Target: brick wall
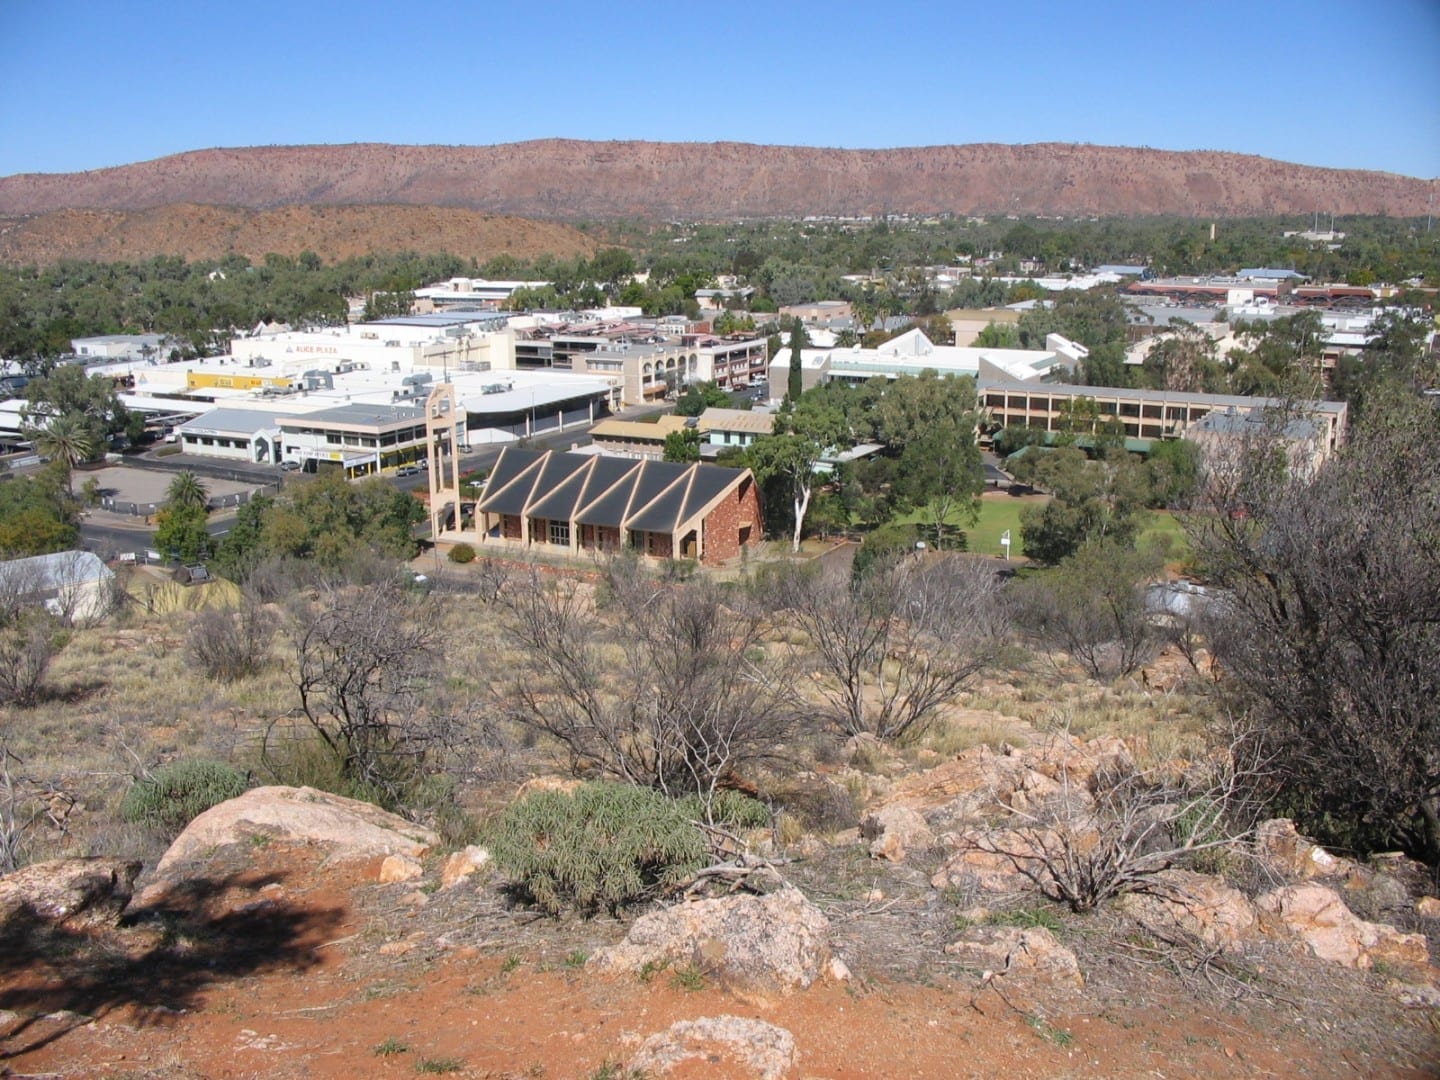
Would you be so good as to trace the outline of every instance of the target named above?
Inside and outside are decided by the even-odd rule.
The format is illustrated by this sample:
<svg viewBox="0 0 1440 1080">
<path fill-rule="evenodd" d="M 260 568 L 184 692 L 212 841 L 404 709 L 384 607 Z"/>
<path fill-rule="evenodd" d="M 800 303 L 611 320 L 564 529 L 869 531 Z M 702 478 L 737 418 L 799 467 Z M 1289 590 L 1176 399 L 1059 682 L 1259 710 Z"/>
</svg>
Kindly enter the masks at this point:
<svg viewBox="0 0 1440 1080">
<path fill-rule="evenodd" d="M 702 561 L 705 565 L 718 565 L 738 557 L 742 546 L 741 530 L 749 526 L 748 544 L 757 543 L 761 537 L 761 518 L 758 486 L 750 476 L 746 476 L 739 486 L 726 497 L 704 520 L 705 551 Z"/>
</svg>

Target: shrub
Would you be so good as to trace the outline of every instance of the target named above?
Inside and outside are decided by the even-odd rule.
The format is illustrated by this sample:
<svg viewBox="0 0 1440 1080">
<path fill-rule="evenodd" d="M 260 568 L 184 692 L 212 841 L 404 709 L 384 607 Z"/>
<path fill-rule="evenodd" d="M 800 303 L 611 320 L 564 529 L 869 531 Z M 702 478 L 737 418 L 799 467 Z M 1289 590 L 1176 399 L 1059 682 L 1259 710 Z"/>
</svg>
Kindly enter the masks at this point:
<svg viewBox="0 0 1440 1080">
<path fill-rule="evenodd" d="M 490 845 L 495 860 L 535 904 L 553 914 L 570 906 L 588 915 L 603 909 L 613 911 L 679 885 L 707 861 L 706 838 L 691 822 L 685 808 L 657 791 L 610 782 L 584 784 L 572 793 L 541 791 L 510 805 L 494 825 Z"/>
<path fill-rule="evenodd" d="M 191 622 L 188 650 L 190 658 L 211 678 L 226 682 L 231 682 L 256 673 L 269 658 L 270 631 L 256 603 L 245 601 L 238 612 L 215 609 L 202 610 Z"/>
<path fill-rule="evenodd" d="M 207 759 L 188 759 L 157 768 L 149 779 L 137 781 L 127 792 L 121 804 L 121 815 L 127 822 L 139 823 L 164 833 L 177 834 L 194 818 L 211 807 L 242 794 L 248 786 L 247 776 L 225 763 Z"/>
<path fill-rule="evenodd" d="M 476 551 L 472 545 L 462 542 L 454 545 L 448 553 L 448 560 L 457 564 L 468 564 L 476 558 Z"/>
<path fill-rule="evenodd" d="M 26 620 L 20 625 L 0 629 L 0 705 L 27 707 L 36 703 L 40 698 L 46 674 L 53 659 L 65 643 L 65 636 L 57 633 L 47 619 Z"/>
</svg>

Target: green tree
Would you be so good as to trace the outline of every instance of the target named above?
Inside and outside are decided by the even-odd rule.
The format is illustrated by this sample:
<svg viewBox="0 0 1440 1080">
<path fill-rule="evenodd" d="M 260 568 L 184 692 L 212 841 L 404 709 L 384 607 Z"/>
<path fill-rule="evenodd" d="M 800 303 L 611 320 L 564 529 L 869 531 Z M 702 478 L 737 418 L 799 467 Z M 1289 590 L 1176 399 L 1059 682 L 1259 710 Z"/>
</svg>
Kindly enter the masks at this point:
<svg viewBox="0 0 1440 1080">
<path fill-rule="evenodd" d="M 1016 349 L 1020 348 L 1020 337 L 1018 327 L 1013 324 L 991 322 L 983 328 L 972 343 L 974 347 Z"/>
<path fill-rule="evenodd" d="M 728 407 L 731 403 L 731 395 L 712 380 L 689 384 L 679 396 L 674 410 L 677 415 L 690 417 L 698 416 L 710 407 Z"/>
<path fill-rule="evenodd" d="M 177 558 L 184 562 L 195 562 L 207 556 L 211 550 L 211 542 L 207 529 L 208 515 L 203 507 L 183 504 L 165 507 L 157 513 L 154 540 L 155 548 L 171 558 Z"/>
<path fill-rule="evenodd" d="M 803 391 L 802 364 L 802 350 L 806 342 L 806 332 L 800 319 L 796 318 L 792 323 L 789 342 L 790 356 L 787 390 L 787 395 L 792 402 L 798 402 Z"/>
<path fill-rule="evenodd" d="M 168 486 L 166 494 L 166 504 L 171 507 L 183 507 L 207 510 L 209 493 L 204 484 L 194 472 L 187 470 L 176 475 Z"/>
<path fill-rule="evenodd" d="M 112 379 L 101 375 L 87 375 L 83 365 L 65 364 L 30 380 L 25 387 L 26 406 L 23 412 L 24 419 L 33 426 L 42 426 L 47 418 L 73 417 L 90 431 L 93 445 L 91 454 L 98 453 L 109 435 L 124 433 L 129 414 L 119 400 Z"/>
<path fill-rule="evenodd" d="M 667 462 L 682 463 L 690 463 L 700 461 L 700 433 L 697 428 L 686 427 L 668 433 L 664 441 L 663 460 Z"/>
<path fill-rule="evenodd" d="M 1156 389 L 1186 393 L 1207 392 L 1221 392 L 1224 388 L 1224 376 L 1219 364 L 1215 342 L 1206 331 L 1180 319 L 1170 332 L 1155 339 L 1146 355 L 1143 368 L 1148 385 Z"/>
<path fill-rule="evenodd" d="M 1361 854 L 1400 848 L 1440 866 L 1440 555 L 1440 430 L 1434 406 L 1412 393 L 1390 388 L 1371 403 L 1348 444 L 1315 475 L 1272 476 L 1264 449 L 1245 458 L 1261 470 L 1248 484 L 1247 514 L 1194 515 L 1190 532 L 1192 549 L 1226 600 L 1213 611 L 1210 639 L 1238 714 L 1252 714 L 1272 788 L 1260 793 L 1278 797 L 1281 812 L 1296 817 L 1306 833 Z"/>
<path fill-rule="evenodd" d="M 92 459 L 97 454 L 97 442 L 91 426 L 87 424 L 83 415 L 72 413 L 63 413 L 49 419 L 46 425 L 29 430 L 29 436 L 39 454 L 63 465 L 67 492 L 73 497 L 73 467 Z"/>
<path fill-rule="evenodd" d="M 65 484 L 69 474 L 68 465 L 56 460 L 33 474 L 13 477 L 0 484 L 0 558 L 16 558 L 65 550 L 74 547 L 78 537 L 75 501 L 66 496 Z"/>
<path fill-rule="evenodd" d="M 1195 443 L 1181 439 L 1155 441 L 1145 463 L 1151 491 L 1151 506 L 1176 508 L 1186 505 L 1198 489 L 1201 459 L 1200 449 Z"/>
<path fill-rule="evenodd" d="M 1028 507 L 1021 513 L 1021 528 L 1026 554 L 1040 563 L 1055 564 L 1090 544 L 1107 541 L 1122 547 L 1131 545 L 1138 530 L 1137 514 L 1150 497 L 1143 466 L 1121 451 L 1093 461 L 1076 448 L 1061 448 L 1039 455 L 1033 474 L 1033 484 L 1051 493 L 1051 499 L 1041 507 Z"/>
<path fill-rule="evenodd" d="M 412 291 L 377 291 L 369 294 L 364 307 L 363 317 L 365 321 L 373 321 L 381 319 L 405 316 L 410 314 L 414 308 L 415 296 Z"/>
</svg>

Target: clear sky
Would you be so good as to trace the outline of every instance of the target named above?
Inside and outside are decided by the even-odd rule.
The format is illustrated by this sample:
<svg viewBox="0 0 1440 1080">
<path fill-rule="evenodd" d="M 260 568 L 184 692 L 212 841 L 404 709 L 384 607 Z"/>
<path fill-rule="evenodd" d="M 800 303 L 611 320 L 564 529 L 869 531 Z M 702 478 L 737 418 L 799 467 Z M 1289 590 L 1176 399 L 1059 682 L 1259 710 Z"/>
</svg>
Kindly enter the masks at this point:
<svg viewBox="0 0 1440 1080">
<path fill-rule="evenodd" d="M 1082 0 L 888 0 L 664 2 L 329 2 L 325 0 L 0 0 L 0 175 L 99 168 L 214 146 L 361 142 L 488 144 L 547 137 L 745 142 L 870 148 L 960 143 L 1066 141 L 1173 149 L 1224 149 L 1315 165 L 1380 169 L 1426 178 L 1440 176 L 1440 0 L 1307 0 L 1303 3 Z"/>
</svg>

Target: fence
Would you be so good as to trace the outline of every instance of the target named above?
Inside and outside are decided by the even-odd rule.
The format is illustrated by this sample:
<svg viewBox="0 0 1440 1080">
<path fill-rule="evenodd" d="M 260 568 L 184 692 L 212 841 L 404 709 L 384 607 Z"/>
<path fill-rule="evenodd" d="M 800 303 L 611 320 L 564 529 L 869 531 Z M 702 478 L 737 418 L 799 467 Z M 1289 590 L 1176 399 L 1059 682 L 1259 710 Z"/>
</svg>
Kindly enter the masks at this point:
<svg viewBox="0 0 1440 1080">
<path fill-rule="evenodd" d="M 101 497 L 99 505 L 101 509 L 119 514 L 127 514 L 138 517 L 151 517 L 166 506 L 164 502 L 137 502 L 107 497 Z M 247 504 L 253 499 L 269 493 L 269 485 L 247 491 L 221 496 L 210 497 L 207 501 L 207 510 L 212 511 L 243 506 Z"/>
</svg>

